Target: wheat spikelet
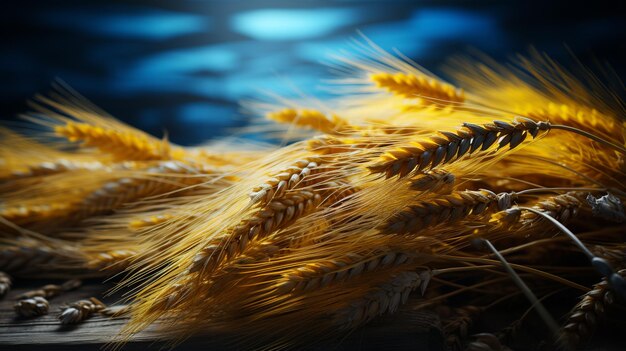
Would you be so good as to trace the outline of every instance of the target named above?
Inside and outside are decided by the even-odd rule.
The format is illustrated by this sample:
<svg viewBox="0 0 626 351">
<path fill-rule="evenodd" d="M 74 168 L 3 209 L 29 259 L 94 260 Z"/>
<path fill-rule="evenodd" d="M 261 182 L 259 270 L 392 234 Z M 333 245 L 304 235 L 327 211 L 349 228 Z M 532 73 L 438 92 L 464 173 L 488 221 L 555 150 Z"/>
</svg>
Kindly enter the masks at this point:
<svg viewBox="0 0 626 351">
<path fill-rule="evenodd" d="M 5 273 L 0 271 L 0 298 L 4 297 L 9 291 L 11 287 L 12 283 L 11 277 Z"/>
<path fill-rule="evenodd" d="M 376 270 L 398 266 L 410 262 L 411 257 L 408 253 L 391 251 L 382 253 L 375 255 L 363 255 L 356 253 L 349 253 L 340 258 L 331 260 L 308 264 L 283 274 L 283 278 L 278 282 L 277 289 L 278 293 L 287 293 L 293 291 L 301 291 L 306 292 L 311 290 L 320 288 L 354 278 L 362 274 Z"/>
<path fill-rule="evenodd" d="M 479 149 L 484 152 L 498 141 L 498 149 L 508 145 L 511 150 L 516 147 L 524 141 L 529 133 L 534 139 L 540 131 L 549 131 L 550 125 L 546 122 L 537 122 L 524 118 L 519 118 L 512 123 L 498 121 L 480 126 L 475 124 L 465 123 L 462 128 L 455 132 L 440 132 L 442 136 L 432 136 L 429 140 L 418 143 L 414 146 L 395 148 L 382 156 L 380 161 L 368 168 L 373 173 L 384 173 L 387 178 L 397 175 L 403 177 L 415 171 L 419 171 L 433 169 L 439 165 L 458 160 L 466 154 L 470 154 Z"/>
<path fill-rule="evenodd" d="M 406 302 L 410 293 L 425 283 L 426 279 L 424 274 L 419 274 L 415 272 L 401 272 L 392 277 L 388 282 L 369 291 L 363 298 L 336 312 L 333 317 L 333 323 L 339 327 L 344 329 L 351 328 L 363 324 L 372 319 L 386 313 L 394 313 L 400 305 Z"/>
<path fill-rule="evenodd" d="M 58 318 L 62 324 L 76 324 L 81 322 L 89 318 L 93 314 L 102 311 L 106 306 L 100 301 L 94 297 L 92 297 L 87 300 L 80 300 L 76 302 L 70 303 L 61 313 Z"/>
<path fill-rule="evenodd" d="M 377 87 L 383 88 L 394 94 L 407 98 L 420 98 L 420 103 L 425 106 L 436 106 L 440 107 L 447 106 L 452 106 L 465 102 L 465 95 L 462 89 L 458 89 L 451 85 L 425 76 L 420 76 L 398 72 L 394 74 L 382 72 L 370 75 L 370 80 L 375 83 Z"/>
<path fill-rule="evenodd" d="M 349 126 L 347 121 L 336 115 L 327 116 L 323 113 L 321 111 L 309 109 L 302 109 L 298 110 L 290 108 L 287 108 L 282 110 L 271 112 L 266 115 L 268 119 L 283 123 L 288 123 L 302 127 L 306 127 L 329 134 L 336 134 L 348 130 Z"/>
<path fill-rule="evenodd" d="M 609 284 L 605 278 L 602 281 L 594 285 L 592 289 L 584 295 L 582 299 L 572 310 L 569 314 L 567 321 L 560 331 L 558 342 L 564 347 L 568 349 L 575 349 L 577 345 L 591 336 L 599 320 L 603 318 L 606 310 L 613 302 L 615 298 Z M 620 270 L 617 274 L 622 276 L 626 276 L 626 270 Z"/>
<path fill-rule="evenodd" d="M 443 195 L 432 200 L 412 205 L 391 218 L 384 224 L 380 228 L 381 232 L 389 234 L 402 234 L 415 233 L 425 228 L 443 223 L 452 223 L 470 215 L 475 216 L 485 213 L 487 211 L 503 210 L 502 208 L 498 208 L 499 196 L 490 191 L 484 190 L 476 191 L 469 190 L 454 192 L 449 195 Z"/>
</svg>

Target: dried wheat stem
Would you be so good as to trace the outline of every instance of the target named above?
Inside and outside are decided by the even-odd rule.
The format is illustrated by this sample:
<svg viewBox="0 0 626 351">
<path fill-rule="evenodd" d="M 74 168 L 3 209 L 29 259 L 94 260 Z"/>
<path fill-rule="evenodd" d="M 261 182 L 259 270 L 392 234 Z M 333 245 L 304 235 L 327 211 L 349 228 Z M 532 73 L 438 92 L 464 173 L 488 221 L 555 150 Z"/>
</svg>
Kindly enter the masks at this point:
<svg viewBox="0 0 626 351">
<path fill-rule="evenodd" d="M 486 150 L 498 141 L 498 149 L 508 145 L 511 150 L 516 147 L 524 141 L 529 133 L 534 139 L 540 131 L 548 131 L 551 127 L 548 122 L 536 122 L 526 118 L 519 117 L 514 121 L 510 123 L 495 120 L 492 124 L 477 125 L 469 123 L 464 123 L 463 128 L 453 132 L 440 132 L 441 136 L 432 136 L 426 141 L 418 142 L 411 146 L 395 148 L 383 155 L 377 163 L 369 167 L 371 173 L 385 173 L 387 178 L 397 175 L 403 177 L 413 172 L 433 169 L 439 165 L 458 160 L 466 154 L 470 154 L 479 149 L 482 151 Z"/>
<path fill-rule="evenodd" d="M 91 147 L 95 147 L 106 153 L 110 154 L 118 160 L 165 160 L 172 159 L 173 152 L 167 140 L 157 141 L 138 133 L 133 133 L 104 128 L 85 123 L 69 122 L 67 124 L 60 126 L 54 128 L 56 134 L 64 137 L 73 142 L 82 141 L 84 146 Z"/>
<path fill-rule="evenodd" d="M 327 134 L 333 134 L 340 133 L 349 129 L 349 123 L 341 117 L 333 114 L 329 116 L 326 115 L 320 111 L 308 109 L 298 109 L 287 108 L 282 110 L 269 113 L 266 115 L 268 119 L 283 123 L 288 123 L 302 127 L 306 127 L 323 132 Z"/>
<path fill-rule="evenodd" d="M 301 291 L 306 292 L 328 286 L 337 283 L 355 278 L 365 273 L 380 269 L 394 267 L 411 262 L 411 255 L 403 252 L 388 251 L 371 255 L 363 255 L 356 253 L 349 253 L 341 258 L 311 263 L 284 273 L 282 279 L 278 282 L 277 287 L 278 293 L 287 293 L 293 291 Z"/>
<path fill-rule="evenodd" d="M 252 189 L 252 191 L 249 195 L 252 203 L 268 203 L 273 199 L 283 197 L 287 191 L 298 187 L 302 188 L 320 181 L 319 177 L 314 176 L 327 169 L 320 167 L 321 160 L 317 158 L 306 158 L 308 159 L 298 160 L 292 165 L 282 170 L 260 185 Z"/>
<path fill-rule="evenodd" d="M 470 215 L 474 216 L 482 214 L 486 211 L 495 211 L 504 209 L 500 206 L 510 206 L 511 200 L 507 193 L 498 195 L 488 190 L 483 190 L 477 191 L 467 190 L 454 192 L 449 195 L 443 195 L 434 199 L 409 206 L 404 210 L 390 218 L 379 228 L 382 233 L 393 234 L 402 234 L 415 233 L 425 228 L 437 225 L 443 223 L 449 223 L 457 221 Z M 508 201 L 501 200 L 509 197 Z"/>
<path fill-rule="evenodd" d="M 462 89 L 458 89 L 451 85 L 426 76 L 419 76 L 411 74 L 399 73 L 392 74 L 383 72 L 370 75 L 370 80 L 374 82 L 377 87 L 383 88 L 396 95 L 408 98 L 421 98 L 421 104 L 425 106 L 435 106 L 440 107 L 457 105 L 465 101 L 465 95 Z"/>
<path fill-rule="evenodd" d="M 100 301 L 94 297 L 92 297 L 87 300 L 82 300 L 69 304 L 61 313 L 58 318 L 62 324 L 76 324 L 81 322 L 89 318 L 93 314 L 102 311 L 106 306 Z"/>
<path fill-rule="evenodd" d="M 569 314 L 568 319 L 564 326 L 560 331 L 558 341 L 560 345 L 568 349 L 575 349 L 579 343 L 589 338 L 593 332 L 599 320 L 603 318 L 607 307 L 613 303 L 614 299 L 613 292 L 606 278 L 604 278 L 599 283 L 595 284 L 591 290 L 583 296 L 582 300 L 575 306 Z M 626 270 L 620 270 L 617 274 L 626 277 Z"/>
<path fill-rule="evenodd" d="M 400 305 L 406 302 L 411 292 L 420 287 L 428 278 L 426 273 L 419 274 L 415 272 L 402 272 L 393 276 L 389 282 L 371 289 L 364 297 L 335 312 L 333 318 L 334 324 L 343 329 L 350 329 L 363 324 L 377 317 L 386 313 L 394 313 Z"/>
<path fill-rule="evenodd" d="M 263 208 L 258 211 L 250 218 L 243 220 L 228 233 L 212 240 L 197 254 L 189 269 L 189 273 L 204 270 L 212 271 L 219 264 L 223 257 L 233 257 L 244 251 L 250 241 L 264 238 L 276 230 L 287 226 L 303 215 L 312 211 L 321 203 L 322 197 L 317 193 L 306 191 L 298 191 L 281 198 L 276 198 L 272 200 Z"/>
<path fill-rule="evenodd" d="M 3 272 L 0 271 L 0 298 L 1 298 L 6 295 L 9 291 L 11 287 L 12 283 L 11 277 L 7 274 Z"/>
</svg>

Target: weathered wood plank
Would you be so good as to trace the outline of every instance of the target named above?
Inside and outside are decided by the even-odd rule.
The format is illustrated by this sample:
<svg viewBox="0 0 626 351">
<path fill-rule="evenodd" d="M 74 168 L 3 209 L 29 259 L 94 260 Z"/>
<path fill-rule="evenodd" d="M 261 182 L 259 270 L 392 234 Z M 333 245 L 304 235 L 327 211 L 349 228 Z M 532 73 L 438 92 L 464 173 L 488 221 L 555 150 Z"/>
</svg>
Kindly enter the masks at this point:
<svg viewBox="0 0 626 351">
<path fill-rule="evenodd" d="M 47 350 L 96 349 L 112 341 L 126 322 L 126 318 L 110 318 L 97 315 L 78 325 L 64 326 L 59 323 L 57 318 L 62 304 L 94 296 L 101 299 L 108 287 L 95 283 L 88 284 L 75 291 L 69 292 L 50 300 L 50 315 L 27 319 L 17 319 L 13 307 L 16 298 L 19 294 L 44 284 L 28 282 L 25 284 L 17 284 L 19 288 L 11 291 L 0 303 L 0 345 L 16 347 L 19 345 L 20 349 L 38 349 L 45 345 Z M 365 350 L 419 350 L 430 351 L 443 349 L 443 339 L 440 331 L 439 318 L 432 312 L 412 309 L 412 300 L 396 314 L 384 317 L 353 333 L 337 345 L 318 346 L 314 348 L 321 350 L 332 346 L 336 350 L 350 350 L 354 349 Z M 158 349 L 164 345 L 156 341 L 159 335 L 158 326 L 153 326 L 137 335 L 123 350 L 129 350 L 151 348 Z M 191 340 L 183 344 L 181 349 L 224 349 L 224 345 L 206 342 L 211 339 L 206 337 Z M 114 296 L 102 299 L 108 303 L 115 302 L 119 298 Z"/>
</svg>

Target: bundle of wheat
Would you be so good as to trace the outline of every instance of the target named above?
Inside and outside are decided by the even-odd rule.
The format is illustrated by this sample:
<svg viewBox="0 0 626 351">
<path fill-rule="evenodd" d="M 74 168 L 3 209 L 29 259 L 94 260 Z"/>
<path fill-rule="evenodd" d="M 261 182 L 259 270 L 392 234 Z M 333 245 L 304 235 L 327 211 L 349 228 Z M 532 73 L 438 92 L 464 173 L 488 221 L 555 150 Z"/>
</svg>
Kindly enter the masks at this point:
<svg viewBox="0 0 626 351">
<path fill-rule="evenodd" d="M 105 277 L 125 273 L 117 289 L 128 288 L 130 321 L 119 335 L 122 342 L 158 320 L 168 321 L 161 336 L 174 342 L 196 334 L 213 333 L 250 348 L 283 348 L 340 337 L 381 315 L 395 312 L 411 294 L 423 295 L 420 306 L 453 306 L 459 311 L 445 327 L 451 347 L 460 348 L 466 345 L 474 312 L 488 313 L 490 308 L 526 296 L 550 328 L 546 338 L 571 348 L 591 333 L 591 329 L 619 297 L 626 296 L 623 268 L 626 262 L 624 221 L 626 126 L 620 93 L 585 76 L 577 79 L 553 61 L 537 56 L 519 61 L 517 70 L 456 60 L 449 72 L 463 90 L 404 60 L 393 56 L 372 45 L 363 47 L 362 56 L 342 61 L 344 75 L 332 85 L 342 94 L 317 111 L 311 101 L 282 101 L 284 105 L 250 104 L 273 121 L 289 124 L 289 129 L 258 127 L 268 134 L 280 131 L 285 140 L 302 139 L 283 147 L 225 144 L 201 148 L 182 147 L 147 135 L 114 119 L 62 86 L 49 98 L 39 97 L 29 121 L 48 127 L 50 134 L 23 136 L 1 129 L 0 161 L 0 269 L 17 276 Z M 556 290 L 584 294 L 561 331 L 554 327 L 552 312 L 540 304 Z M 97 299 L 74 303 L 60 316 L 62 323 L 76 323 L 105 308 Z M 474 348 L 506 341 L 487 333 L 469 345 Z M 10 288 L 11 279 L 0 274 L 0 295 Z"/>
</svg>

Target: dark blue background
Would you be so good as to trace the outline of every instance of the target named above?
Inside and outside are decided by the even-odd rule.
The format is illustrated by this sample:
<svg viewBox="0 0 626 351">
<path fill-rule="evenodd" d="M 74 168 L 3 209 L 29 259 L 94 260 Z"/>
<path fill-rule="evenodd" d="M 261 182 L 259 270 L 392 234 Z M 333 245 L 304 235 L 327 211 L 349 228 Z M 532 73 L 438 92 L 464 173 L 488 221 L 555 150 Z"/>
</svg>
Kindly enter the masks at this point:
<svg viewBox="0 0 626 351">
<path fill-rule="evenodd" d="M 294 95 L 294 86 L 307 93 L 324 94 L 317 90 L 320 79 L 328 77 L 327 68 L 319 64 L 331 53 L 349 48 L 349 41 L 359 30 L 385 49 L 396 48 L 434 72 L 449 55 L 463 53 L 473 47 L 502 60 L 533 45 L 558 59 L 568 60 L 567 45 L 575 55 L 588 64 L 594 60 L 607 61 L 623 76 L 625 27 L 622 5 L 618 2 L 532 1 L 280 1 L 273 0 L 225 1 L 182 0 L 176 1 L 67 1 L 41 0 L 4 2 L 1 16 L 2 50 L 0 57 L 0 77 L 1 119 L 11 119 L 27 109 L 25 101 L 35 93 L 47 91 L 55 78 L 60 78 L 97 104 L 117 117 L 158 136 L 166 129 L 174 142 L 188 145 L 226 134 L 229 128 L 247 123 L 246 116 L 239 113 L 238 101 L 259 95 L 259 90 L 271 90 L 286 96 Z"/>
</svg>

